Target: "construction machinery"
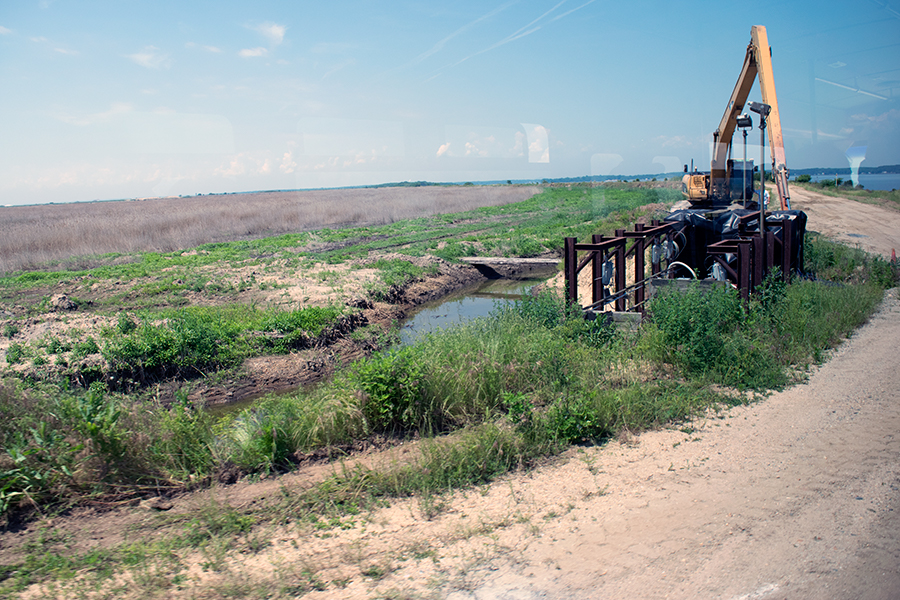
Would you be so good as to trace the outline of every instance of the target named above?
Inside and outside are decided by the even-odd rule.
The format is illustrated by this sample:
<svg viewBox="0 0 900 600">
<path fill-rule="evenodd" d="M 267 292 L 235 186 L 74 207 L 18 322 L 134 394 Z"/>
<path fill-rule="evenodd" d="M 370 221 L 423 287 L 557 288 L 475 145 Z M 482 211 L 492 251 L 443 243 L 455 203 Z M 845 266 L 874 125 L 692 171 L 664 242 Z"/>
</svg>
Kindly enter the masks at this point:
<svg viewBox="0 0 900 600">
<path fill-rule="evenodd" d="M 751 27 L 751 40 L 747 49 L 742 69 L 718 128 L 714 131 L 711 167 L 710 172 L 699 172 L 685 167 L 685 174 L 682 181 L 682 192 L 695 208 L 720 208 L 745 198 L 752 198 L 753 162 L 731 159 L 732 137 L 737 126 L 749 127 L 750 117 L 742 113 L 754 80 L 758 75 L 763 103 L 750 102 L 748 107 L 759 115 L 762 145 L 763 130 L 767 128 L 774 176 L 781 210 L 789 210 L 788 169 L 786 165 L 783 140 L 772 69 L 771 52 L 765 27 L 758 25 Z M 746 182 L 749 174 L 749 193 Z"/>
</svg>

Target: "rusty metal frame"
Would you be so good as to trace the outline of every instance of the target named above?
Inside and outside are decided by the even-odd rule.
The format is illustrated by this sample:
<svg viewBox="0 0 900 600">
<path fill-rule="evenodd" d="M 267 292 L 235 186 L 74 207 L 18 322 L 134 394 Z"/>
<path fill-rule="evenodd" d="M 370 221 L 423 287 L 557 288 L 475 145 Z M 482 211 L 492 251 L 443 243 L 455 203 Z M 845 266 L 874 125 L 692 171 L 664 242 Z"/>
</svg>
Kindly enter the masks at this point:
<svg viewBox="0 0 900 600">
<path fill-rule="evenodd" d="M 631 310 L 643 313 L 646 300 L 646 285 L 651 278 L 672 277 L 669 263 L 665 270 L 661 267 L 664 260 L 661 253 L 658 261 L 651 260 L 651 276 L 646 275 L 645 250 L 656 241 L 671 241 L 676 234 L 675 224 L 654 220 L 649 227 L 638 222 L 632 231 L 617 229 L 614 236 L 593 235 L 591 243 L 578 243 L 576 238 L 565 237 L 564 265 L 566 301 L 570 303 L 578 303 L 578 275 L 590 263 L 592 271 L 592 301 L 588 308 L 598 308 L 615 301 L 615 311 Z M 767 219 L 760 225 L 758 212 L 738 217 L 738 237 L 709 244 L 705 253 L 720 265 L 737 288 L 742 298 L 746 301 L 752 292 L 776 266 L 780 267 L 782 277 L 786 282 L 790 278 L 794 224 L 788 216 L 781 219 Z M 603 286 L 601 274 L 603 265 L 607 260 L 614 260 L 615 276 L 611 292 Z M 626 287 L 626 268 L 628 256 L 634 258 L 635 284 Z M 781 227 L 781 240 L 771 231 L 772 227 Z M 731 253 L 736 257 L 735 267 L 727 258 Z M 578 252 L 587 252 L 579 261 Z M 626 307 L 631 298 L 631 309 Z"/>
<path fill-rule="evenodd" d="M 748 299 L 751 291 L 763 283 L 766 277 L 777 265 L 780 269 L 782 281 L 789 281 L 791 271 L 791 259 L 793 252 L 793 221 L 787 217 L 774 221 L 767 219 L 760 233 L 758 226 L 755 233 L 747 232 L 744 228 L 745 222 L 759 221 L 758 215 L 752 214 L 740 218 L 739 230 L 744 236 L 711 244 L 707 248 L 707 253 L 722 266 L 738 288 L 743 299 Z M 736 254 L 737 268 L 730 267 L 726 258 L 726 254 Z M 781 226 L 781 239 L 773 232 L 768 229 L 773 226 Z"/>
<path fill-rule="evenodd" d="M 594 235 L 590 244 L 579 244 L 575 238 L 565 238 L 564 261 L 564 269 L 566 285 L 566 300 L 571 303 L 578 303 L 578 275 L 589 263 L 592 267 L 592 307 L 602 306 L 614 300 L 616 311 L 625 311 L 628 297 L 633 290 L 634 296 L 631 309 L 643 312 L 646 295 L 645 287 L 648 279 L 646 275 L 645 251 L 650 243 L 664 236 L 670 242 L 674 234 L 674 224 L 653 220 L 649 228 L 639 222 L 632 231 L 621 229 L 615 231 L 615 235 L 611 237 Z M 602 285 L 602 265 L 614 255 L 615 279 L 612 294 Z M 629 256 L 634 256 L 635 283 L 631 286 L 626 287 L 626 261 Z M 651 254 L 651 277 L 658 277 L 662 272 L 662 256 L 655 262 Z M 578 260 L 578 252 L 588 252 L 586 256 Z M 629 248 L 627 240 L 633 240 Z"/>
</svg>

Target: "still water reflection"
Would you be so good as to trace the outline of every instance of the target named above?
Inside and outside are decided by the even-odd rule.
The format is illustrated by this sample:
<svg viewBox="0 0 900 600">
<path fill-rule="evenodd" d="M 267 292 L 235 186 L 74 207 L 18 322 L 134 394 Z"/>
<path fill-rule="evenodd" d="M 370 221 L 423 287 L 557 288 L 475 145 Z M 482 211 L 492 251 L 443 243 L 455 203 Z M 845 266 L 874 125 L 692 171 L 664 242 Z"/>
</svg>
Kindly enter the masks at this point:
<svg viewBox="0 0 900 600">
<path fill-rule="evenodd" d="M 431 305 L 426 305 L 403 325 L 400 332 L 400 345 L 411 345 L 423 334 L 440 329 L 444 329 L 479 317 L 488 316 L 498 304 L 509 303 L 520 299 L 545 279 L 510 280 L 500 279 L 484 283 L 473 289 L 471 288 L 453 296 L 447 297 Z"/>
</svg>

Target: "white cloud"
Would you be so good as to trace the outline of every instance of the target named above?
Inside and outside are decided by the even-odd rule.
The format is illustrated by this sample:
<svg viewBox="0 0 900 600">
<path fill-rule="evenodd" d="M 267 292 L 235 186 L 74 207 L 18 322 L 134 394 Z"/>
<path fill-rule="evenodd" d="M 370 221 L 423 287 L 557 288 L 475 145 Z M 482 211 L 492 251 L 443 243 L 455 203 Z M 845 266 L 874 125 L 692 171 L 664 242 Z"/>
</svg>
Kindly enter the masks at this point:
<svg viewBox="0 0 900 600">
<path fill-rule="evenodd" d="M 439 41 L 428 50 L 411 61 L 407 66 L 415 65 L 420 63 L 441 50 L 445 47 L 447 43 L 483 21 L 490 19 L 507 8 L 515 4 L 514 0 L 505 3 L 459 28 L 455 31 Z"/>
<path fill-rule="evenodd" d="M 453 66 L 457 65 L 479 55 L 490 51 L 509 43 L 525 37 L 540 30 L 545 25 L 538 23 L 547 17 L 566 2 L 566 0 L 562 0 L 526 25 L 485 49 L 472 53 L 456 62 Z M 579 6 L 552 18 L 546 23 L 552 23 L 569 15 L 591 4 L 597 0 L 589 0 Z"/>
<path fill-rule="evenodd" d="M 302 133 L 304 154 L 322 156 L 340 156 L 345 157 L 370 156 L 396 157 L 403 156 L 405 151 L 402 124 L 398 122 L 357 119 L 317 118 L 304 118 L 299 121 L 298 130 Z"/>
<path fill-rule="evenodd" d="M 528 138 L 528 151 L 529 163 L 550 163 L 549 150 L 549 136 L 546 128 L 541 125 L 522 123 L 524 129 Z"/>
<path fill-rule="evenodd" d="M 355 46 L 347 43 L 321 42 L 313 46 L 310 51 L 315 54 L 345 54 L 353 50 Z"/>
<path fill-rule="evenodd" d="M 235 155 L 227 161 L 227 165 L 223 164 L 213 170 L 213 176 L 223 176 L 229 178 L 239 177 L 245 175 L 251 176 L 266 175 L 271 172 L 271 160 L 267 157 L 261 157 L 242 152 Z"/>
<path fill-rule="evenodd" d="M 169 55 L 158 53 L 159 49 L 154 46 L 147 46 L 140 52 L 125 56 L 137 64 L 146 68 L 157 69 L 169 67 Z"/>
<path fill-rule="evenodd" d="M 0 26 L 0 35 L 6 35 L 12 33 L 12 30 L 2 26 Z"/>
<path fill-rule="evenodd" d="M 282 162 L 279 168 L 282 172 L 289 174 L 294 172 L 297 167 L 297 163 L 293 160 L 293 152 L 289 151 L 284 153 L 283 157 Z"/>
<path fill-rule="evenodd" d="M 525 134 L 520 130 L 498 127 L 462 126 L 452 126 L 446 126 L 444 132 L 446 142 L 438 149 L 438 156 L 446 155 L 456 157 L 517 159 L 525 156 Z"/>
<path fill-rule="evenodd" d="M 61 54 L 74 56 L 79 54 L 77 51 L 66 48 L 60 47 L 53 47 L 52 49 L 56 52 Z M 52 45 L 53 43 L 47 38 L 43 36 L 37 37 L 29 37 L 30 41 L 36 43 Z M 6 33 L 10 33 L 10 30 L 0 27 L 0 34 Z"/>
<path fill-rule="evenodd" d="M 243 49 L 239 52 L 239 56 L 246 58 L 253 57 L 260 57 L 268 55 L 268 49 L 261 47 L 249 49 Z"/>
<path fill-rule="evenodd" d="M 323 80 L 327 78 L 333 74 L 347 67 L 354 65 L 356 62 L 353 58 L 347 59 L 333 66 L 324 74 L 322 78 Z"/>
<path fill-rule="evenodd" d="M 286 31 L 286 26 L 268 22 L 252 27 L 252 29 L 263 35 L 273 47 L 279 45 L 283 42 Z"/>
<path fill-rule="evenodd" d="M 661 147 L 666 148 L 674 147 L 678 148 L 691 145 L 697 141 L 694 139 L 687 136 L 680 136 L 682 135 L 674 136 L 660 135 L 655 138 L 655 140 Z M 705 142 L 704 138 L 703 142 Z"/>
<path fill-rule="evenodd" d="M 242 154 L 238 154 L 229 161 L 227 166 L 222 166 L 215 170 L 214 174 L 229 177 L 234 177 L 242 175 L 247 171 L 247 166 L 244 159 L 246 157 Z"/>
<path fill-rule="evenodd" d="M 851 121 L 863 122 L 867 122 L 879 124 L 887 124 L 900 121 L 900 112 L 896 109 L 892 109 L 877 115 L 871 115 L 860 113 L 855 114 L 850 117 Z"/>
<path fill-rule="evenodd" d="M 474 142 L 467 142 L 465 145 L 465 156 L 488 157 L 488 150 L 484 148 L 479 148 L 478 144 Z"/>
</svg>

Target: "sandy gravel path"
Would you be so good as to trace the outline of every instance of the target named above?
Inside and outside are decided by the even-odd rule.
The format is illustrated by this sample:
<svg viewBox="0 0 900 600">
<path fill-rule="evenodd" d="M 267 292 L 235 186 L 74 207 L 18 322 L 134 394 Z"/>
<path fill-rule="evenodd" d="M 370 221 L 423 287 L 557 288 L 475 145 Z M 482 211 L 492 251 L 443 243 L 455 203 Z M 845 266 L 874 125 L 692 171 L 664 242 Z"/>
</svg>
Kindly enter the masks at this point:
<svg viewBox="0 0 900 600">
<path fill-rule="evenodd" d="M 605 495 L 576 503 L 564 518 L 542 525 L 540 535 L 517 537 L 512 530 L 500 536 L 514 560 L 493 565 L 476 587 L 450 593 L 450 600 L 477 599 L 585 598 L 874 599 L 900 598 L 900 374 L 896 352 L 900 341 L 900 305 L 896 288 L 890 292 L 881 311 L 804 384 L 774 395 L 763 402 L 733 410 L 726 419 L 706 422 L 690 435 L 671 430 L 641 435 L 636 443 L 601 448 L 593 459 L 607 485 Z M 557 489 L 576 476 L 578 460 L 556 469 Z M 548 471 L 537 478 L 553 477 Z"/>
<path fill-rule="evenodd" d="M 866 251 L 890 258 L 893 248 L 900 252 L 900 211 L 894 210 L 876 205 L 857 202 L 843 198 L 829 196 L 805 189 L 798 186 L 791 187 L 792 207 L 806 212 L 808 216 L 808 229 L 819 232 L 831 239 L 850 246 L 857 246 Z"/>
</svg>

